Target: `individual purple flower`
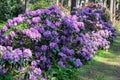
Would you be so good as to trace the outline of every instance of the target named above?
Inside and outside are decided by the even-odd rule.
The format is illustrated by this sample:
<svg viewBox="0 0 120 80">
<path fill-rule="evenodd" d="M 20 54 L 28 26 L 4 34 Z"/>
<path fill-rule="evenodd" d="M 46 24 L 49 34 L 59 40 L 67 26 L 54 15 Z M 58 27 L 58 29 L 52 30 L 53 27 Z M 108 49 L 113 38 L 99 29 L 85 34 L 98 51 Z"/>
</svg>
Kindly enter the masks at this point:
<svg viewBox="0 0 120 80">
<path fill-rule="evenodd" d="M 37 62 L 36 61 L 32 61 L 31 64 L 31 66 L 36 66 L 37 64 Z"/>
<path fill-rule="evenodd" d="M 42 45 L 41 48 L 42 51 L 46 51 L 48 48 L 48 46 L 44 45 Z"/>
<path fill-rule="evenodd" d="M 82 63 L 80 59 L 76 59 L 76 65 L 74 66 L 78 67 L 82 66 Z"/>
<path fill-rule="evenodd" d="M 32 74 L 31 73 L 29 79 L 32 80 L 38 80 L 36 76 Z"/>
<path fill-rule="evenodd" d="M 32 20 L 33 23 L 39 23 L 40 21 L 40 17 L 33 17 Z"/>
<path fill-rule="evenodd" d="M 68 58 L 67 57 L 67 55 L 61 52 L 59 52 L 58 55 L 62 57 L 64 59 Z"/>
<path fill-rule="evenodd" d="M 2 54 L 7 50 L 6 47 L 0 45 L 0 55 L 4 55 Z"/>
<path fill-rule="evenodd" d="M 13 26 L 17 26 L 18 24 L 19 23 L 15 22 L 14 21 Z"/>
<path fill-rule="evenodd" d="M 39 46 L 35 46 L 35 50 L 38 51 L 40 51 L 40 47 Z"/>
<path fill-rule="evenodd" d="M 26 22 L 27 24 L 31 24 L 33 22 L 29 19 L 27 19 Z"/>
<path fill-rule="evenodd" d="M 8 19 L 7 24 L 8 28 L 9 27 L 13 26 L 13 20 L 12 19 Z"/>
<path fill-rule="evenodd" d="M 58 65 L 62 67 L 65 67 L 64 63 L 62 63 L 64 62 L 60 60 L 59 62 L 58 60 Z"/>
<path fill-rule="evenodd" d="M 37 12 L 35 11 L 29 11 L 25 13 L 29 16 L 37 16 Z"/>
<path fill-rule="evenodd" d="M 12 58 L 12 56 L 9 51 L 7 51 L 3 53 L 2 58 L 2 59 L 7 60 L 11 58 Z"/>
<path fill-rule="evenodd" d="M 45 62 L 47 60 L 46 57 L 47 56 L 42 56 L 41 55 L 40 60 Z"/>
<path fill-rule="evenodd" d="M 56 31 L 52 31 L 52 33 L 54 36 L 58 36 L 58 33 Z"/>
<path fill-rule="evenodd" d="M 19 16 L 18 16 L 16 20 L 17 23 L 23 22 L 24 18 L 25 17 Z"/>
<path fill-rule="evenodd" d="M 61 36 L 61 38 L 64 42 L 66 39 L 66 37 L 65 36 Z"/>
<path fill-rule="evenodd" d="M 26 80 L 24 78 L 20 78 L 19 80 Z"/>
<path fill-rule="evenodd" d="M 73 55 L 74 54 L 74 50 L 68 50 L 66 51 L 70 54 L 68 55 Z"/>
<path fill-rule="evenodd" d="M 11 31 L 10 34 L 11 37 L 14 37 L 16 35 L 14 31 Z"/>
<path fill-rule="evenodd" d="M 2 29 L 3 33 L 4 32 L 8 30 L 8 27 L 7 26 L 3 26 Z"/>
<path fill-rule="evenodd" d="M 41 69 L 40 68 L 36 68 L 32 71 L 38 75 L 41 75 L 42 73 Z"/>
<path fill-rule="evenodd" d="M 47 26 L 48 26 L 53 29 L 55 28 L 55 25 L 47 19 L 46 22 Z"/>
<path fill-rule="evenodd" d="M 42 55 L 41 54 L 40 52 L 35 52 L 35 57 L 38 58 Z"/>
<path fill-rule="evenodd" d="M 13 47 L 9 46 L 5 47 L 8 49 L 6 50 L 12 51 L 13 49 Z"/>
<path fill-rule="evenodd" d="M 32 51 L 29 49 L 24 49 L 23 51 L 24 55 L 23 53 L 24 57 L 27 57 L 28 58 L 32 56 Z"/>
<path fill-rule="evenodd" d="M 39 27 L 41 26 L 35 28 L 41 33 L 43 33 L 45 30 L 43 26 Z"/>
<path fill-rule="evenodd" d="M 84 28 L 84 23 L 82 22 L 77 22 L 78 25 L 81 29 L 81 27 Z"/>
<path fill-rule="evenodd" d="M 54 48 L 57 47 L 57 44 L 53 42 L 52 42 L 49 44 L 50 48 Z"/>
<path fill-rule="evenodd" d="M 17 53 L 13 53 L 15 54 L 12 54 L 12 57 L 14 61 L 18 62 L 20 59 L 19 55 Z"/>
<path fill-rule="evenodd" d="M 42 77 L 40 80 L 46 80 L 46 79 Z"/>
<path fill-rule="evenodd" d="M 45 35 L 43 36 L 47 38 L 51 36 L 51 32 L 50 31 L 46 31 L 42 34 Z"/>
<path fill-rule="evenodd" d="M 64 46 L 61 48 L 62 52 L 66 53 L 68 50 L 69 49 L 65 46 Z"/>
<path fill-rule="evenodd" d="M 55 25 L 56 26 L 58 27 L 62 24 L 60 22 L 56 22 Z"/>
<path fill-rule="evenodd" d="M 108 45 L 104 48 L 107 49 L 111 48 L 110 47 L 110 45 Z"/>
</svg>

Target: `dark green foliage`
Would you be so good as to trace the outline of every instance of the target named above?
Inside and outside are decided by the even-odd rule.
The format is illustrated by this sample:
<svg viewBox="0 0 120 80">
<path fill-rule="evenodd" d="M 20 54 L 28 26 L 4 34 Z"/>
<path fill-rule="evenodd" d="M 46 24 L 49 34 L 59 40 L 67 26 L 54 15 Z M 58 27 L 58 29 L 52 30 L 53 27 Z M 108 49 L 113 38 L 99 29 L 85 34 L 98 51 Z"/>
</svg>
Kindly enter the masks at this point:
<svg viewBox="0 0 120 80">
<path fill-rule="evenodd" d="M 76 73 L 74 68 L 70 67 L 72 68 L 68 67 L 70 68 L 66 67 L 68 68 L 61 68 L 57 67 L 59 68 L 54 67 L 56 68 L 53 67 L 52 69 L 48 71 L 49 72 L 47 73 L 52 75 L 47 75 L 49 79 L 47 80 L 68 80 L 73 79 L 74 80 L 75 75 L 76 77 L 75 73 Z"/>
<path fill-rule="evenodd" d="M 0 22 L 5 21 L 8 19 L 15 17 L 15 16 L 18 16 L 18 14 L 20 14 L 24 12 L 24 6 L 20 4 L 20 2 L 19 2 L 20 0 L 0 0 Z M 18 4 L 19 3 L 19 4 Z"/>
<path fill-rule="evenodd" d="M 6 74 L 2 75 L 4 74 L 0 74 L 0 80 L 13 80 L 13 76 L 7 73 Z"/>
<path fill-rule="evenodd" d="M 11 13 L 11 9 L 9 3 L 8 4 L 7 0 L 0 0 L 0 22 L 8 19 L 11 18 L 12 14 Z"/>
</svg>

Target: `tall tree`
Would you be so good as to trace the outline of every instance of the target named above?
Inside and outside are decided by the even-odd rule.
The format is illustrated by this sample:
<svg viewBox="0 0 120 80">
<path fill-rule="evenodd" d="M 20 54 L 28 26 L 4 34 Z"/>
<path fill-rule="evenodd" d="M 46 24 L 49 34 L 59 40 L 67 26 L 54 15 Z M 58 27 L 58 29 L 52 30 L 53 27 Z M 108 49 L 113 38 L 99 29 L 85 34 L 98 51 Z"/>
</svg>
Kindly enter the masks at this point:
<svg viewBox="0 0 120 80">
<path fill-rule="evenodd" d="M 64 4 L 64 0 L 61 0 L 62 7 Z"/>
<path fill-rule="evenodd" d="M 80 5 L 80 0 L 77 0 L 77 3 L 76 4 L 78 8 Z"/>
<path fill-rule="evenodd" d="M 85 0 L 85 3 L 88 3 L 89 1 L 90 0 Z"/>
<path fill-rule="evenodd" d="M 68 0 L 68 5 L 70 8 L 71 4 L 71 0 Z"/>
<path fill-rule="evenodd" d="M 106 6 L 107 8 L 107 0 L 104 0 L 103 4 L 105 8 Z"/>
<path fill-rule="evenodd" d="M 89 0 L 85 0 L 85 4 L 86 6 L 89 2 Z"/>
<path fill-rule="evenodd" d="M 113 2 L 114 6 L 114 13 L 113 11 L 114 15 L 114 21 L 116 18 L 116 2 L 118 1 L 114 0 L 114 4 Z"/>
<path fill-rule="evenodd" d="M 25 12 L 29 11 L 29 6 L 30 0 L 25 0 Z"/>
<path fill-rule="evenodd" d="M 59 1 L 59 0 L 56 0 L 56 4 L 58 7 Z"/>
<path fill-rule="evenodd" d="M 113 9 L 113 0 L 111 0 L 110 3 L 110 10 L 111 16 L 110 17 L 112 21 Z"/>
</svg>

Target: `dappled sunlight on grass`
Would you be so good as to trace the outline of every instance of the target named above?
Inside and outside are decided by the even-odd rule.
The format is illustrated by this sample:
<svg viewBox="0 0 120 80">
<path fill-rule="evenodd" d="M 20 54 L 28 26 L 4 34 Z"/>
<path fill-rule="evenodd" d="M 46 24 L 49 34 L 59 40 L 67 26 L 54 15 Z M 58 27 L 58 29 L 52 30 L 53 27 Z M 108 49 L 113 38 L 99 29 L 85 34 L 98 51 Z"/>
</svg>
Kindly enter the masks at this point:
<svg viewBox="0 0 120 80">
<path fill-rule="evenodd" d="M 81 68 L 82 70 L 83 68 L 82 72 L 80 69 L 79 72 L 78 72 L 80 76 L 78 77 L 79 78 L 74 80 L 119 80 L 120 78 L 120 74 L 119 76 L 120 72 L 120 66 L 107 64 L 102 62 L 96 61 L 93 62 L 96 64 L 90 64 L 86 66 Z"/>
<path fill-rule="evenodd" d="M 110 65 L 120 66 L 120 62 L 119 64 L 117 61 L 110 59 L 106 58 L 98 57 L 98 59 L 95 59 L 96 61 L 104 63 Z"/>
<path fill-rule="evenodd" d="M 120 21 L 115 21 L 113 24 L 118 32 L 119 30 L 120 32 Z"/>
</svg>

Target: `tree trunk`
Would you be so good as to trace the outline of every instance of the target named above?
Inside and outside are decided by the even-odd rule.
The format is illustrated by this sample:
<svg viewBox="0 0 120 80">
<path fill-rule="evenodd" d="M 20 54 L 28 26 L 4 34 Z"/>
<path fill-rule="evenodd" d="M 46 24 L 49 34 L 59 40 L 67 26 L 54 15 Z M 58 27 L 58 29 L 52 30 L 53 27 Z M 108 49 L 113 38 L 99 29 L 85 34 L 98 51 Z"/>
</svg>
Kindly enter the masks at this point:
<svg viewBox="0 0 120 80">
<path fill-rule="evenodd" d="M 61 0 L 62 7 L 64 4 L 64 0 Z"/>
<path fill-rule="evenodd" d="M 72 6 L 71 5 L 71 0 L 68 0 L 68 7 Z"/>
<path fill-rule="evenodd" d="M 85 0 L 85 7 L 89 2 L 89 0 Z"/>
<path fill-rule="evenodd" d="M 110 18 L 112 21 L 113 11 L 113 0 L 111 0 L 110 3 L 110 16 L 111 14 Z"/>
<path fill-rule="evenodd" d="M 76 4 L 79 9 L 80 6 L 80 0 L 77 0 L 77 3 Z"/>
<path fill-rule="evenodd" d="M 85 1 L 82 0 L 80 4 L 81 7 L 85 6 Z"/>
<path fill-rule="evenodd" d="M 116 18 L 116 0 L 114 2 L 114 21 Z"/>
<path fill-rule="evenodd" d="M 58 7 L 59 1 L 59 0 L 56 0 L 56 4 Z"/>
<path fill-rule="evenodd" d="M 76 0 L 71 0 L 71 14 L 73 9 L 75 6 L 76 8 Z"/>
<path fill-rule="evenodd" d="M 25 12 L 29 11 L 29 6 L 30 0 L 25 0 Z"/>
<path fill-rule="evenodd" d="M 104 0 L 104 4 L 103 2 L 104 7 L 107 7 L 107 0 Z"/>
<path fill-rule="evenodd" d="M 90 0 L 86 0 L 85 3 L 88 3 L 89 1 Z"/>
<path fill-rule="evenodd" d="M 119 10 L 119 2 L 117 2 L 117 4 L 116 9 Z"/>
</svg>

